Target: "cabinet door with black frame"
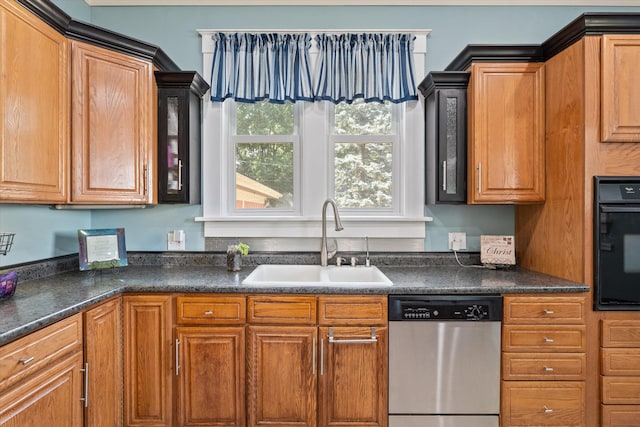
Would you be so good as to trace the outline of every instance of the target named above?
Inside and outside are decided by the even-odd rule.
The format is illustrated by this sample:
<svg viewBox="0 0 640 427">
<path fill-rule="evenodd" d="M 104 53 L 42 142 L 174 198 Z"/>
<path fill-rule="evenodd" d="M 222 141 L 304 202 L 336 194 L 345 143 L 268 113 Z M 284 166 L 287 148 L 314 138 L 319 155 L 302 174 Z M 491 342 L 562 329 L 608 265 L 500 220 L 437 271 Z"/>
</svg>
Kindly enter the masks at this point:
<svg viewBox="0 0 640 427">
<path fill-rule="evenodd" d="M 191 71 L 169 72 L 157 72 L 155 73 L 158 89 L 158 175 L 159 203 L 183 203 L 196 204 L 200 202 L 200 163 L 201 141 L 201 101 L 209 86 L 198 73 Z"/>
<path fill-rule="evenodd" d="M 420 85 L 420 89 L 425 96 L 425 120 L 426 142 L 425 174 L 426 204 L 447 203 L 462 203 L 466 202 L 467 99 L 468 72 L 430 72 Z"/>
</svg>

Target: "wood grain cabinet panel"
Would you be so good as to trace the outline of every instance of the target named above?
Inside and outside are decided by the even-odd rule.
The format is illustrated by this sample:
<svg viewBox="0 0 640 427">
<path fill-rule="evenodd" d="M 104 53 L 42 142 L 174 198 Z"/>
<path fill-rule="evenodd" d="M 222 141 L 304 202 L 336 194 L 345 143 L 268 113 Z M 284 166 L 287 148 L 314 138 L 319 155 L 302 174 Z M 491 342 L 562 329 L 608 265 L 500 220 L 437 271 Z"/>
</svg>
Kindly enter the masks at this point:
<svg viewBox="0 0 640 427">
<path fill-rule="evenodd" d="M 244 296 L 209 296 L 205 297 L 197 296 L 177 296 L 176 301 L 177 312 L 176 315 L 177 323 L 180 324 L 244 324 L 246 320 L 246 305 Z"/>
<path fill-rule="evenodd" d="M 581 426 L 585 425 L 584 413 L 585 409 L 585 387 L 584 382 L 548 382 L 504 381 L 502 387 L 502 425 L 515 427 L 516 426 Z"/>
<path fill-rule="evenodd" d="M 373 335 L 370 327 L 320 327 L 321 350 L 319 389 L 319 426 L 352 426 L 350 425 L 385 427 L 387 423 L 388 357 L 387 327 L 376 327 Z M 362 340 L 355 344 L 353 340 Z"/>
<path fill-rule="evenodd" d="M 247 299 L 247 314 L 249 323 L 260 324 L 285 324 L 290 325 L 294 324 L 307 325 L 316 324 L 317 312 L 317 297 L 300 296 L 250 296 Z"/>
<path fill-rule="evenodd" d="M 578 325 L 505 325 L 503 328 L 503 351 L 524 351 L 563 352 L 584 352 L 586 348 L 586 342 L 585 327 Z"/>
<path fill-rule="evenodd" d="M 55 361 L 16 386 L 0 394 L 0 425 L 10 427 L 37 426 L 50 426 L 83 427 L 83 417 L 81 401 L 83 389 L 82 366 L 82 352 L 78 351 Z"/>
<path fill-rule="evenodd" d="M 82 350 L 82 316 L 77 314 L 32 333 L 22 338 L 0 347 L 0 390 L 6 389 L 34 372 L 47 366 L 60 357 L 71 352 Z"/>
<path fill-rule="evenodd" d="M 606 34 L 602 36 L 602 60 L 601 141 L 606 142 L 640 142 L 640 106 L 637 101 L 640 96 L 640 83 L 637 78 L 637 71 L 640 66 L 640 35 Z"/>
<path fill-rule="evenodd" d="M 386 324 L 388 319 L 387 311 L 388 307 L 387 298 L 384 296 L 319 296 L 318 309 L 319 324 L 342 325 L 367 325 Z"/>
<path fill-rule="evenodd" d="M 126 426 L 172 426 L 172 385 L 173 381 L 172 348 L 172 335 L 171 296 L 163 295 L 132 295 L 123 297 L 124 361 L 124 421 Z"/>
<path fill-rule="evenodd" d="M 248 363 L 247 380 L 248 404 L 248 426 L 253 427 L 269 425 L 311 427 L 315 427 L 317 419 L 317 328 L 313 326 L 249 326 L 247 344 Z"/>
<path fill-rule="evenodd" d="M 522 203 L 543 202 L 545 198 L 545 78 L 543 63 L 489 63 L 481 62 L 472 64 L 468 93 L 469 121 L 468 158 L 468 203 Z"/>
<path fill-rule="evenodd" d="M 84 375 L 88 376 L 88 390 L 84 390 L 87 401 L 85 407 L 85 425 L 89 427 L 94 426 L 110 426 L 117 427 L 122 426 L 123 372 L 122 343 L 122 321 L 121 298 L 116 298 L 84 312 L 84 350 L 85 370 Z"/>
<path fill-rule="evenodd" d="M 554 324 L 580 324 L 584 323 L 585 317 L 585 299 L 581 297 L 505 297 L 504 312 L 504 316 L 505 322 L 512 324 L 544 324 L 552 322 Z"/>
<path fill-rule="evenodd" d="M 636 347 L 640 348 L 640 320 L 602 320 L 602 347 Z"/>
<path fill-rule="evenodd" d="M 245 418 L 245 328 L 241 326 L 226 327 L 222 326 L 213 327 L 176 327 L 176 339 L 179 345 L 176 373 L 178 383 L 177 416 L 179 426 L 211 426 L 242 427 L 246 425 Z"/>
<path fill-rule="evenodd" d="M 140 204 L 151 204 L 157 201 L 156 181 L 157 149 L 156 132 L 157 114 L 156 91 L 151 63 L 100 47 L 73 40 L 72 45 L 72 202 Z"/>
<path fill-rule="evenodd" d="M 638 425 L 640 418 L 640 405 L 601 405 L 602 417 L 602 427 L 626 427 Z"/>
<path fill-rule="evenodd" d="M 65 37 L 12 0 L 0 0 L 0 116 L 0 202 L 37 202 L 62 203 L 68 200 L 70 125 L 70 79 L 69 44 Z"/>
<path fill-rule="evenodd" d="M 502 361 L 503 380 L 570 380 L 574 381 L 579 380 L 585 380 L 586 376 L 586 357 L 584 353 L 504 353 Z"/>
<path fill-rule="evenodd" d="M 601 374 L 606 375 L 640 376 L 640 348 L 601 348 Z"/>
<path fill-rule="evenodd" d="M 602 395 L 601 399 L 603 404 L 640 404 L 640 377 L 624 376 L 601 376 L 601 391 Z"/>
</svg>

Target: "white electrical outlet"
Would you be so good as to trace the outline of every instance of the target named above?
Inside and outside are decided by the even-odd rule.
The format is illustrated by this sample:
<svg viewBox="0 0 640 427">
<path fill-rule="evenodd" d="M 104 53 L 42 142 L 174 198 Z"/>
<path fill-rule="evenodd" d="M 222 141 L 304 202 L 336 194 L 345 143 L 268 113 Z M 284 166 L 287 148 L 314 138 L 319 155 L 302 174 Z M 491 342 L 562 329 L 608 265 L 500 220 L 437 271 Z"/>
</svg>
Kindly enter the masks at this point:
<svg viewBox="0 0 640 427">
<path fill-rule="evenodd" d="M 465 250 L 467 249 L 466 238 L 466 232 L 453 232 L 449 234 L 449 249 L 454 251 Z"/>
<path fill-rule="evenodd" d="M 167 238 L 167 247 L 169 251 L 184 251 L 186 247 L 185 240 L 185 234 L 183 230 L 173 230 L 168 233 Z"/>
</svg>

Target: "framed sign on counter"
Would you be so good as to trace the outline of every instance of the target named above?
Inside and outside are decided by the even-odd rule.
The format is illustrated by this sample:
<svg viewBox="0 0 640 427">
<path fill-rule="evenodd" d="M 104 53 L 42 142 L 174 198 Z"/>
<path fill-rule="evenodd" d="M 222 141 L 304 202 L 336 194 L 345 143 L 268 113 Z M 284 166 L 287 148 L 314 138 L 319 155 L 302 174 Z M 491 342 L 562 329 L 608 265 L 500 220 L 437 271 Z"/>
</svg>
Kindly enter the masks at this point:
<svg viewBox="0 0 640 427">
<path fill-rule="evenodd" d="M 127 255 L 125 241 L 125 233 L 124 228 L 115 228 L 111 229 L 82 229 L 78 230 L 79 249 L 79 267 L 81 271 L 121 267 L 128 265 Z"/>
</svg>

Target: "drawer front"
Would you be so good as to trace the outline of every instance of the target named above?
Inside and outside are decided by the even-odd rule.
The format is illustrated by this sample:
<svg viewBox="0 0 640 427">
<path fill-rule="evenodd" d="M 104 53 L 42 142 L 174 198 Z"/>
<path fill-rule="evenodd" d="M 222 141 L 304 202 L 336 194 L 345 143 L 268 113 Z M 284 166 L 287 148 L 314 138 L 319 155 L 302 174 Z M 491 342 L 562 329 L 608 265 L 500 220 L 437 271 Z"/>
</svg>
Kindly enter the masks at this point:
<svg viewBox="0 0 640 427">
<path fill-rule="evenodd" d="M 336 297 L 324 296 L 319 298 L 318 306 L 319 318 L 319 323 L 325 325 L 383 325 L 387 324 L 388 318 L 387 312 L 388 308 L 387 298 L 384 296 L 340 296 Z"/>
<path fill-rule="evenodd" d="M 513 382 L 503 381 L 502 425 L 514 426 L 584 426 L 584 415 L 585 387 L 583 382 L 537 382 L 521 381 Z"/>
<path fill-rule="evenodd" d="M 246 320 L 246 311 L 245 298 L 236 296 L 223 296 L 201 297 L 181 296 L 176 298 L 176 315 L 178 324 L 244 324 Z"/>
<path fill-rule="evenodd" d="M 315 297 L 295 296 L 251 296 L 247 298 L 247 306 L 248 322 L 255 324 L 278 324 L 285 323 L 289 325 L 315 325 L 317 320 L 317 301 Z"/>
<path fill-rule="evenodd" d="M 602 427 L 627 427 L 640 425 L 640 405 L 601 405 L 602 411 Z"/>
<path fill-rule="evenodd" d="M 543 324 L 547 323 L 560 324 L 580 324 L 584 323 L 585 311 L 585 299 L 582 297 L 504 297 L 504 311 L 503 315 L 505 323 L 516 324 Z"/>
<path fill-rule="evenodd" d="M 609 404 L 640 404 L 640 377 L 628 377 L 606 376 L 601 376 L 601 384 L 602 382 L 601 391 L 602 394 L 601 399 L 602 403 Z"/>
<path fill-rule="evenodd" d="M 602 347 L 640 347 L 640 320 L 602 320 Z"/>
<path fill-rule="evenodd" d="M 503 380 L 568 380 L 584 380 L 586 376 L 586 358 L 585 354 L 577 353 L 503 353 Z"/>
<path fill-rule="evenodd" d="M 554 352 L 584 352 L 586 344 L 585 331 L 585 327 L 577 325 L 553 325 L 537 326 L 533 325 L 529 326 L 525 325 L 505 325 L 503 328 L 503 351 L 531 351 Z"/>
<path fill-rule="evenodd" d="M 640 348 L 602 348 L 601 351 L 602 375 L 615 375 L 640 376 Z"/>
<path fill-rule="evenodd" d="M 71 317 L 44 328 L 29 335 L 6 345 L 0 348 L 0 390 L 5 388 L 38 369 L 48 365 L 55 359 L 69 352 L 81 350 L 82 346 L 82 314 L 79 313 Z"/>
</svg>

